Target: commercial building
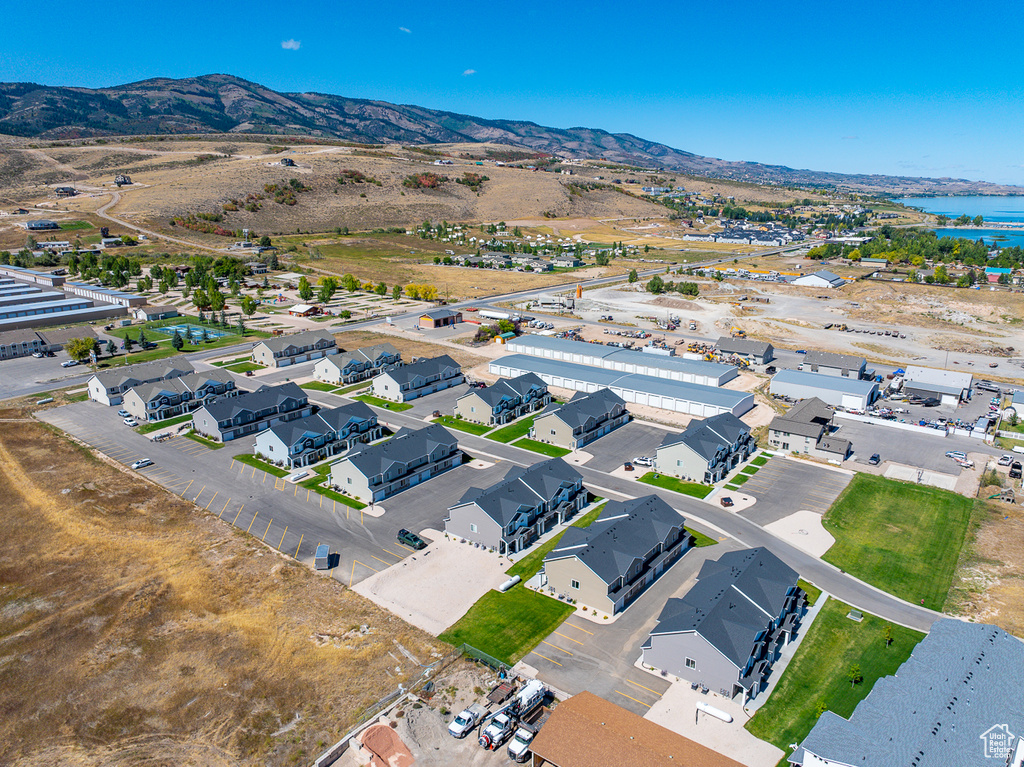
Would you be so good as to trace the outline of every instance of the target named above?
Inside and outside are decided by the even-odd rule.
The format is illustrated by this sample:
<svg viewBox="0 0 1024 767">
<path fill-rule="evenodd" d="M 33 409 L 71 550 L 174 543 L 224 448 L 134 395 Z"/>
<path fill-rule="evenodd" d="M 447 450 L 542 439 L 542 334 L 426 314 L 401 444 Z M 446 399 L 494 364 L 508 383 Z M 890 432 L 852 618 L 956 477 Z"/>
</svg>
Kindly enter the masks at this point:
<svg viewBox="0 0 1024 767">
<path fill-rule="evenodd" d="M 455 416 L 476 423 L 501 425 L 545 407 L 551 400 L 546 384 L 535 374 L 527 374 L 511 379 L 500 379 L 492 385 L 482 388 L 474 388 L 457 399 L 454 411 Z"/>
<path fill-rule="evenodd" d="M 188 413 L 219 399 L 237 396 L 242 392 L 236 388 L 234 378 L 228 370 L 214 370 L 192 373 L 182 376 L 134 386 L 123 395 L 123 407 L 137 420 L 143 422 L 157 422 Z"/>
<path fill-rule="evenodd" d="M 324 409 L 303 418 L 281 422 L 258 434 L 254 446 L 255 455 L 276 464 L 294 468 L 310 465 L 329 457 L 337 455 L 359 444 L 369 443 L 380 438 L 383 430 L 378 424 L 376 415 L 364 402 L 355 402 L 335 408 Z"/>
<path fill-rule="evenodd" d="M 972 373 L 928 368 L 912 365 L 908 365 L 904 378 L 903 391 L 907 393 L 924 397 L 932 397 L 940 399 L 943 405 L 950 405 L 954 406 L 971 398 L 971 388 L 973 384 L 973 377 Z"/>
<path fill-rule="evenodd" d="M 287 336 L 280 336 L 264 340 L 254 346 L 252 350 L 252 358 L 255 363 L 268 367 L 285 367 L 320 358 L 338 353 L 337 345 L 333 335 L 325 330 L 310 330 Z"/>
<path fill-rule="evenodd" d="M 133 310 L 133 315 L 136 320 L 146 322 L 176 317 L 179 316 L 177 308 L 173 306 L 155 305 L 144 305 Z"/>
<path fill-rule="evenodd" d="M 489 371 L 494 375 L 512 377 L 534 372 L 550 386 L 591 393 L 606 387 L 629 404 L 647 405 L 703 417 L 715 415 L 721 412 L 731 412 L 739 417 L 754 406 L 754 397 L 751 393 L 636 374 L 625 374 L 601 368 L 520 354 L 511 354 L 489 362 Z M 658 360 L 657 355 L 643 355 L 645 359 Z"/>
<path fill-rule="evenodd" d="M 836 429 L 833 425 L 834 411 L 817 397 L 802 400 L 785 413 L 775 416 L 769 427 L 769 443 L 772 447 L 783 451 L 800 453 L 827 460 L 844 460 L 850 455 L 852 448 L 850 441 L 834 435 Z"/>
<path fill-rule="evenodd" d="M 548 405 L 535 419 L 529 435 L 537 441 L 551 443 L 574 451 L 611 432 L 631 419 L 623 399 L 607 388 L 589 394 L 577 393 L 568 403 Z"/>
<path fill-rule="evenodd" d="M 350 351 L 343 351 L 338 354 L 323 358 L 313 365 L 313 374 L 316 379 L 325 383 L 340 384 L 354 383 L 371 378 L 389 367 L 401 364 L 401 354 L 389 342 Z"/>
<path fill-rule="evenodd" d="M 314 408 L 308 402 L 308 395 L 292 381 L 275 386 L 262 386 L 252 392 L 228 399 L 223 399 L 202 407 L 194 413 L 193 422 L 195 430 L 201 434 L 217 441 L 226 442 L 243 436 L 258 433 L 278 423 L 303 418 L 312 414 Z"/>
<path fill-rule="evenodd" d="M 424 313 L 419 317 L 418 324 L 421 329 L 433 329 L 450 326 L 463 322 L 463 316 L 460 311 L 441 308 Z"/>
<path fill-rule="evenodd" d="M 66 282 L 64 276 L 10 265 L 0 265 L 0 298 L 4 299 L 0 306 L 0 331 L 88 321 L 126 315 L 128 307 L 141 306 L 147 302 L 143 297 L 87 284 Z"/>
<path fill-rule="evenodd" d="M 52 353 L 60 350 L 69 339 L 78 338 L 96 339 L 95 331 L 88 325 L 83 326 L 35 331 L 26 329 L 0 332 L 0 360 L 26 356 L 36 353 Z"/>
<path fill-rule="evenodd" d="M 672 764 L 681 767 L 743 767 L 740 763 L 587 691 L 562 701 L 553 711 L 530 745 L 532 756 L 531 767 L 594 767 L 598 765 L 627 765 L 631 767 L 667 767 Z"/>
<path fill-rule="evenodd" d="M 594 344 L 540 335 L 528 335 L 506 342 L 506 352 L 590 366 L 621 373 L 647 376 L 681 382 L 718 387 L 738 376 L 737 367 L 698 360 L 651 354 L 599 344 Z"/>
<path fill-rule="evenodd" d="M 731 698 L 741 694 L 744 702 L 755 697 L 763 688 L 771 668 L 782 649 L 794 636 L 806 608 L 806 596 L 798 585 L 798 574 L 765 548 L 756 548 L 725 553 L 717 560 L 706 560 L 697 576 L 697 581 L 683 597 L 669 599 L 658 618 L 658 622 L 641 648 L 643 663 Z"/>
<path fill-rule="evenodd" d="M 789 763 L 803 767 L 859 767 L 866 764 L 872 767 L 1018 767 L 1024 759 L 1024 699 L 1020 694 L 1020 670 L 1024 665 L 1024 642 L 996 626 L 941 618 L 893 675 L 880 678 L 847 719 L 826 710 L 800 745 L 789 758 Z"/>
<path fill-rule="evenodd" d="M 853 355 L 848 355 L 830 352 L 812 350 L 807 352 L 798 369 L 803 371 L 825 375 L 857 379 L 862 379 L 873 377 L 874 371 L 866 371 L 866 358 Z"/>
<path fill-rule="evenodd" d="M 752 339 L 727 337 L 723 336 L 718 339 L 716 346 L 719 353 L 725 355 L 735 355 L 761 365 L 766 365 L 774 359 L 774 348 L 771 343 Z"/>
<path fill-rule="evenodd" d="M 879 397 L 878 383 L 802 371 L 785 369 L 778 372 L 772 379 L 770 385 L 770 393 L 775 396 L 785 397 L 795 400 L 801 400 L 816 397 L 830 406 L 864 410 Z"/>
<path fill-rule="evenodd" d="M 823 288 L 836 288 L 846 284 L 845 280 L 832 272 L 825 270 L 820 270 L 810 274 L 801 276 L 793 280 L 791 284 L 804 287 Z"/>
<path fill-rule="evenodd" d="M 660 472 L 673 475 L 689 481 L 710 484 L 720 481 L 732 470 L 745 461 L 756 451 L 756 441 L 752 438 L 750 428 L 738 418 L 730 413 L 724 413 L 699 421 L 692 421 L 684 431 L 678 434 L 669 433 L 656 451 L 655 468 Z"/>
<path fill-rule="evenodd" d="M 567 523 L 586 504 L 587 492 L 582 483 L 582 476 L 560 458 L 554 458 L 526 468 L 512 467 L 501 481 L 486 489 L 470 488 L 457 503 L 450 507 L 445 522 L 445 532 L 449 535 L 478 543 L 505 555 L 521 552 L 557 525 Z"/>
<path fill-rule="evenodd" d="M 460 464 L 463 458 L 456 437 L 439 425 L 435 424 L 416 431 L 403 427 L 388 441 L 359 448 L 331 466 L 331 483 L 343 492 L 366 502 L 379 502 L 397 493 L 423 482 Z"/>
<path fill-rule="evenodd" d="M 407 365 L 386 370 L 373 379 L 372 388 L 373 395 L 381 398 L 399 402 L 405 402 L 461 384 L 465 379 L 458 364 L 449 355 L 441 355 L 437 357 L 422 359 Z"/>
<path fill-rule="evenodd" d="M 88 394 L 91 399 L 107 406 L 120 405 L 126 392 L 135 387 L 144 384 L 181 377 L 196 372 L 189 361 L 181 356 L 169 361 L 161 361 L 118 368 L 94 374 L 87 383 Z"/>
<path fill-rule="evenodd" d="M 694 540 L 685 529 L 683 516 L 658 496 L 650 495 L 625 501 L 608 501 L 597 519 L 587 528 L 568 527 L 555 547 L 545 556 L 540 585 L 590 608 L 600 610 L 610 615 L 624 610 L 692 546 Z"/>
</svg>

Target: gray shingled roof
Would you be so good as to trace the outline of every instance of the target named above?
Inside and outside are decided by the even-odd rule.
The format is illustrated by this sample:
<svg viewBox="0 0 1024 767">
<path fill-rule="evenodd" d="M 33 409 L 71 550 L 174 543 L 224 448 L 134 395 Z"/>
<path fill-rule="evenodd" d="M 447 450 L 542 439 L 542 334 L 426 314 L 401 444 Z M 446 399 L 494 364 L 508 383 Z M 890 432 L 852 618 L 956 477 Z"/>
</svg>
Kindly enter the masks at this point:
<svg viewBox="0 0 1024 767">
<path fill-rule="evenodd" d="M 361 448 L 349 455 L 345 460 L 350 461 L 366 478 L 385 473 L 394 463 L 407 464 L 430 453 L 439 445 L 449 446 L 453 449 L 457 447 L 457 438 L 439 424 L 433 424 L 422 429 L 413 430 L 403 427 L 388 441 Z"/>
<path fill-rule="evenodd" d="M 520 398 L 525 396 L 532 388 L 536 387 L 546 391 L 547 386 L 540 377 L 532 373 L 527 373 L 511 379 L 500 378 L 496 383 L 484 388 L 476 389 L 466 393 L 463 397 L 475 394 L 491 407 L 495 406 L 504 398 Z"/>
<path fill-rule="evenodd" d="M 759 356 L 763 356 L 769 349 L 773 349 L 773 345 L 768 342 L 751 339 L 742 338 L 720 337 L 716 343 L 716 346 L 720 351 L 728 353 L 751 354 Z"/>
<path fill-rule="evenodd" d="M 459 311 L 445 308 L 441 308 L 425 312 L 421 316 L 429 317 L 432 319 L 444 319 L 457 316 L 461 314 Z"/>
<path fill-rule="evenodd" d="M 252 392 L 235 397 L 221 399 L 204 407 L 211 417 L 218 422 L 233 418 L 239 413 L 245 411 L 260 411 L 280 404 L 284 399 L 292 398 L 303 404 L 309 400 L 306 394 L 295 382 L 289 382 L 273 386 L 264 385 Z"/>
<path fill-rule="evenodd" d="M 992 728 L 1005 724 L 1014 735 L 1024 734 L 1024 698 L 1020 695 L 1019 670 L 1024 664 L 1024 642 L 994 626 L 941 618 L 894 675 L 880 678 L 866 698 L 858 704 L 848 721 L 830 712 L 823 714 L 789 761 L 803 765 L 806 751 L 835 762 L 863 767 L 992 767 L 1003 762 L 985 755 L 983 735 Z"/>
<path fill-rule="evenodd" d="M 772 421 L 769 428 L 780 432 L 817 439 L 832 420 L 833 412 L 826 404 L 816 397 L 812 397 L 801 401 L 784 414 L 776 416 Z"/>
<path fill-rule="evenodd" d="M 578 428 L 589 429 L 601 419 L 607 417 L 616 405 L 625 406 L 625 401 L 609 389 L 604 388 L 589 394 L 580 392 L 573 396 L 569 402 L 564 404 L 552 403 L 543 410 L 542 414 L 556 413 L 560 419 L 572 428 Z"/>
<path fill-rule="evenodd" d="M 782 612 L 789 589 L 797 585 L 798 574 L 764 547 L 725 553 L 716 561 L 706 561 L 698 575 L 697 583 L 681 598 L 669 599 L 658 618 L 658 624 L 651 632 L 651 636 L 694 631 L 740 668 L 746 664 L 758 633 L 765 630 L 769 622 Z"/>
<path fill-rule="evenodd" d="M 306 435 L 320 435 L 340 430 L 351 420 L 364 421 L 375 420 L 376 416 L 370 407 L 363 402 L 359 401 L 353 403 L 329 409 L 324 409 L 315 414 L 303 418 L 276 424 L 269 430 L 280 438 L 285 445 L 293 445 Z"/>
<path fill-rule="evenodd" d="M 750 432 L 750 428 L 732 413 L 723 413 L 698 421 L 692 421 L 684 431 L 678 434 L 667 434 L 660 447 L 665 447 L 681 443 L 685 444 L 702 457 L 708 460 L 714 457 L 721 448 L 730 446 Z"/>
<path fill-rule="evenodd" d="M 866 359 L 863 357 L 824 351 L 809 350 L 805 356 L 802 364 L 807 365 L 816 365 L 834 368 L 853 370 L 858 370 L 866 364 Z"/>
<path fill-rule="evenodd" d="M 218 370 L 195 372 L 181 377 L 142 384 L 133 387 L 132 389 L 145 403 L 153 397 L 165 392 L 169 394 L 176 394 L 195 391 L 211 381 L 222 383 L 227 383 L 234 380 L 233 376 L 226 370 L 218 369 Z"/>
<path fill-rule="evenodd" d="M 326 340 L 334 344 L 335 340 L 333 335 L 325 330 L 310 330 L 294 334 L 278 336 L 266 339 L 260 342 L 273 352 L 277 352 L 282 351 L 290 346 L 302 347 L 313 344 L 320 340 Z"/>
<path fill-rule="evenodd" d="M 457 504 L 475 503 L 487 514 L 504 528 L 523 507 L 534 507 L 543 502 L 549 502 L 565 486 L 581 482 L 582 476 L 560 458 L 554 458 L 526 468 L 512 467 L 502 480 L 486 489 L 469 488 Z"/>
<path fill-rule="evenodd" d="M 183 375 L 195 371 L 193 366 L 186 358 L 175 358 L 174 361 L 159 361 L 99 372 L 96 376 L 104 387 L 108 388 L 130 384 L 136 384 L 164 379 L 173 376 L 172 374 Z"/>
<path fill-rule="evenodd" d="M 659 496 L 649 495 L 623 502 L 608 501 L 599 517 L 587 528 L 568 527 L 556 547 L 545 557 L 545 561 L 574 557 L 580 560 L 606 583 L 610 584 L 626 574 L 636 560 L 641 559 L 657 545 L 666 541 L 674 528 L 683 528 L 685 519 Z"/>
<path fill-rule="evenodd" d="M 399 384 L 409 383 L 417 377 L 429 377 L 442 374 L 445 368 L 454 368 L 457 373 L 461 372 L 461 368 L 457 362 L 448 355 L 441 355 L 437 357 L 422 359 L 418 361 L 390 371 L 386 373 Z"/>
</svg>

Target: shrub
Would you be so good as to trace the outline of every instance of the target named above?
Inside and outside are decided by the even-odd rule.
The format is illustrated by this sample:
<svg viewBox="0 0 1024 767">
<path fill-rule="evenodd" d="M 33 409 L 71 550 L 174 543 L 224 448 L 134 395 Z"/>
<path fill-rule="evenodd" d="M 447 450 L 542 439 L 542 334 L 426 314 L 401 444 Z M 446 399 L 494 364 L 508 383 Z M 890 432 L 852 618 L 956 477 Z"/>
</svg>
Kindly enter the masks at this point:
<svg viewBox="0 0 1024 767">
<path fill-rule="evenodd" d="M 424 173 L 409 175 L 403 182 L 403 186 L 413 189 L 436 189 L 449 179 L 445 176 L 440 176 L 431 172 L 424 172 Z"/>
</svg>

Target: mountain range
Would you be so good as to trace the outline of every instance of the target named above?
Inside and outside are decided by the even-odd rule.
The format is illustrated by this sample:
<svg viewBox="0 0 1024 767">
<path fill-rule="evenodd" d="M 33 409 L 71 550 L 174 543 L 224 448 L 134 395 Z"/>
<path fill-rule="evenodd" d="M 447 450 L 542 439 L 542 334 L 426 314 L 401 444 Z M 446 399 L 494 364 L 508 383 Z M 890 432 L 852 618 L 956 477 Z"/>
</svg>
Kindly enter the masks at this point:
<svg viewBox="0 0 1024 767">
<path fill-rule="evenodd" d="M 962 179 L 843 174 L 705 157 L 632 135 L 582 127 L 554 128 L 517 120 L 493 120 L 415 106 L 317 93 L 282 93 L 231 75 L 218 74 L 182 79 L 158 78 L 101 89 L 0 82 L 0 134 L 52 140 L 129 135 L 225 133 L 316 137 L 363 143 L 397 143 L 411 145 L 490 142 L 506 144 L 565 158 L 581 158 L 750 183 L 819 188 L 882 194 L 1003 194 L 1024 192 L 1021 188 Z"/>
</svg>

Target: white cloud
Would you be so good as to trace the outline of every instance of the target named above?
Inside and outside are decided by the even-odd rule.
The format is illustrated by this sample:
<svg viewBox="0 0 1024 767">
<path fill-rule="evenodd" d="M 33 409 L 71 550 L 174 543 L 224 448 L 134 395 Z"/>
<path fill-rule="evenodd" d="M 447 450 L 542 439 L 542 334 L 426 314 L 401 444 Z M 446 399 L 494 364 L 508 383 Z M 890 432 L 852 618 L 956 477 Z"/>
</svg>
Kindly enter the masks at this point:
<svg viewBox="0 0 1024 767">
<path fill-rule="evenodd" d="M 299 50 L 301 46 L 301 42 L 297 40 L 292 39 L 288 39 L 281 42 L 281 47 L 286 50 Z"/>
<path fill-rule="evenodd" d="M 465 76 L 470 76 L 476 74 L 476 70 L 472 69 L 467 69 L 462 73 L 464 77 Z"/>
<path fill-rule="evenodd" d="M 400 31 L 407 34 L 411 34 L 411 30 L 405 27 L 399 27 L 399 31 Z"/>
</svg>

